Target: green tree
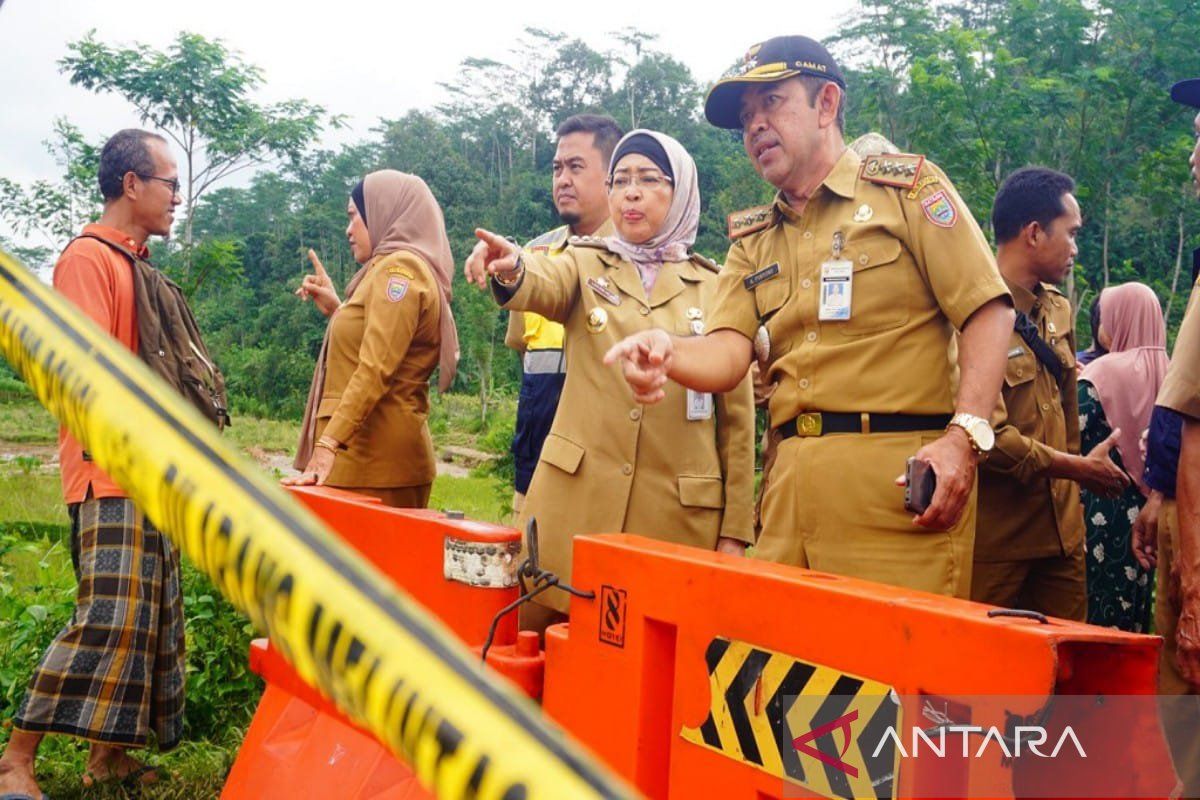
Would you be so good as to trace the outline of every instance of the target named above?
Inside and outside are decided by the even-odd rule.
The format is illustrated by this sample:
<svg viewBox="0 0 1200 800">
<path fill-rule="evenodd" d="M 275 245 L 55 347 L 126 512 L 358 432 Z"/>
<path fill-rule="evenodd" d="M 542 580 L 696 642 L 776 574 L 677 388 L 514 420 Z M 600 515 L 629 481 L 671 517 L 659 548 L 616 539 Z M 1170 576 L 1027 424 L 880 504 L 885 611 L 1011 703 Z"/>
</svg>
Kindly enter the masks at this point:
<svg viewBox="0 0 1200 800">
<path fill-rule="evenodd" d="M 193 270 L 194 218 L 198 201 L 217 183 L 243 170 L 262 167 L 280 159 L 296 160 L 327 125 L 340 126 L 340 117 L 326 117 L 323 108 L 298 99 L 267 105 L 255 102 L 251 97 L 264 81 L 260 68 L 245 62 L 219 40 L 210 40 L 198 34 L 181 32 L 164 52 L 137 43 L 129 46 L 109 45 L 96 40 L 94 30 L 81 39 L 68 45 L 69 53 L 59 65 L 72 83 L 94 91 L 116 93 L 134 105 L 144 122 L 150 122 L 181 148 L 184 158 L 181 171 L 184 179 L 184 266 L 189 276 Z"/>
<path fill-rule="evenodd" d="M 43 143 L 63 173 L 57 180 L 37 180 L 24 187 L 9 179 L 0 177 L 0 219 L 8 223 L 21 236 L 37 235 L 51 249 L 61 249 L 86 223 L 95 221 L 99 216 L 101 209 L 97 178 L 97 172 L 101 143 L 89 144 L 80 129 L 63 117 L 54 120 L 53 136 Z"/>
</svg>

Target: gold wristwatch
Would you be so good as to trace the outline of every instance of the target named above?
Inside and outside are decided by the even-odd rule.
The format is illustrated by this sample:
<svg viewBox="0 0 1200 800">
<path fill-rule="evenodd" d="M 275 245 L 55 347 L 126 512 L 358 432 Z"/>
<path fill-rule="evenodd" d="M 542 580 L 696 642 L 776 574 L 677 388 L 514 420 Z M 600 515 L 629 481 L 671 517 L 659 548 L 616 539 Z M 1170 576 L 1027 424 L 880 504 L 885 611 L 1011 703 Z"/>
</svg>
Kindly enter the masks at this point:
<svg viewBox="0 0 1200 800">
<path fill-rule="evenodd" d="M 958 426 L 965 432 L 974 451 L 979 455 L 984 456 L 993 449 L 995 442 L 995 433 L 986 419 L 967 413 L 957 413 L 950 419 L 949 426 Z"/>
</svg>

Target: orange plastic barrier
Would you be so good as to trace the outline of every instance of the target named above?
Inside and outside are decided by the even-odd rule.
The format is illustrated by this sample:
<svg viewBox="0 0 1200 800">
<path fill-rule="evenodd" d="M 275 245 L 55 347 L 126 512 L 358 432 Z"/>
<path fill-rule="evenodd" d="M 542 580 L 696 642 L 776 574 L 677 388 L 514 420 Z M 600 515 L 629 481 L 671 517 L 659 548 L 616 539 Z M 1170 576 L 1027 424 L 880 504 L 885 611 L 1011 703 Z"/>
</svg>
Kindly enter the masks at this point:
<svg viewBox="0 0 1200 800">
<path fill-rule="evenodd" d="M 911 759 L 894 749 L 870 753 L 850 735 L 864 724 L 897 727 L 924 714 L 931 725 L 968 723 L 1005 730 L 1034 721 L 1056 731 L 1051 699 L 1082 695 L 1154 695 L 1160 640 L 1063 621 L 988 616 L 991 607 L 814 572 L 710 553 L 624 534 L 577 538 L 574 550 L 573 585 L 597 596 L 571 599 L 570 622 L 547 631 L 547 652 L 538 652 L 534 635 L 516 635 L 514 613 L 499 627 L 488 662 L 544 704 L 544 710 L 650 798 L 794 798 L 1010 798 L 1047 777 L 1086 784 L 1090 764 L 1129 763 L 1129 770 L 1094 796 L 1165 797 L 1174 785 L 1169 758 L 1154 714 L 1134 709 L 1121 720 L 1133 753 L 1106 744 L 1076 763 L 1067 754 L 1042 766 L 998 758 Z M 259 641 L 251 651 L 251 666 L 269 684 L 222 798 L 307 797 L 389 800 L 427 797 L 404 766 L 299 679 L 280 655 Z M 441 618 L 469 645 L 479 649 L 496 612 L 516 598 L 518 589 L 482 587 L 447 578 L 457 553 L 495 547 L 498 552 L 516 552 L 517 532 L 427 511 L 397 511 L 343 492 L 308 489 L 296 494 L 348 541 Z"/>
<path fill-rule="evenodd" d="M 990 607 L 861 581 L 721 555 L 625 535 L 582 537 L 574 543 L 573 585 L 597 594 L 595 601 L 572 598 L 569 623 L 548 630 L 544 710 L 651 798 L 720 797 L 765 800 L 780 797 L 1014 797 L 1014 783 L 1046 777 L 1000 758 L 923 760 L 920 763 L 859 753 L 832 721 L 823 731 L 788 723 L 793 696 L 818 705 L 823 719 L 869 718 L 872 725 L 894 724 L 899 714 L 943 712 L 952 722 L 1004 727 L 1013 713 L 1037 720 L 1051 695 L 1153 695 L 1160 639 L 1056 620 L 989 618 Z M 1071 765 L 1070 758 L 1048 762 L 1047 770 L 1076 770 L 1073 780 L 1086 780 L 1086 767 L 1107 763 L 1131 763 L 1122 786 L 1112 783 L 1091 796 L 1166 797 L 1175 780 L 1151 703 L 1151 714 L 1131 714 L 1124 720 L 1131 752 L 1091 752 L 1092 762 Z M 829 767 L 839 757 L 857 766 L 856 776 Z M 888 698 L 923 698 L 922 707 L 899 706 Z M 808 750 L 779 745 L 809 734 Z M 845 741 L 847 755 L 831 743 Z"/>
<path fill-rule="evenodd" d="M 319 797 L 352 800 L 413 800 L 430 798 L 408 769 L 366 732 L 354 725 L 331 703 L 300 680 L 286 660 L 262 639 L 251 646 L 250 667 L 266 681 L 267 687 L 223 791 L 222 800 Z M 478 561 L 483 557 L 500 566 L 517 557 L 520 540 L 515 530 L 474 521 L 449 518 L 439 511 L 390 509 L 372 498 L 327 488 L 294 489 L 296 496 L 376 566 L 434 612 L 468 645 L 480 649 L 497 612 L 518 597 L 518 586 L 498 584 L 499 569 L 485 569 Z M 498 624 L 489 662 L 529 694 L 539 697 L 544 656 L 534 647 L 530 654 L 528 637 L 518 638 L 515 612 Z"/>
</svg>

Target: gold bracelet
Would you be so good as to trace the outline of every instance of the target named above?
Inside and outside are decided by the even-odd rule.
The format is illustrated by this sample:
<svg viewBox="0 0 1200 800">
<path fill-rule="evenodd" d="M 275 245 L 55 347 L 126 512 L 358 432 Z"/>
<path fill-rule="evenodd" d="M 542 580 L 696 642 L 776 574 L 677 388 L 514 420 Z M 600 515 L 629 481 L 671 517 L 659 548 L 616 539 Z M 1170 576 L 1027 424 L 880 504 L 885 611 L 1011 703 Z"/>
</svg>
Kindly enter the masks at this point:
<svg viewBox="0 0 1200 800">
<path fill-rule="evenodd" d="M 324 437 L 322 437 L 315 442 L 315 447 L 320 447 L 326 449 L 335 454 L 336 454 L 339 448 L 337 443 Z"/>
<path fill-rule="evenodd" d="M 515 265 L 510 277 L 506 279 L 495 274 L 494 278 L 499 285 L 508 288 L 515 286 L 521 279 L 524 270 L 522 257 L 520 252 L 518 251 Z"/>
</svg>

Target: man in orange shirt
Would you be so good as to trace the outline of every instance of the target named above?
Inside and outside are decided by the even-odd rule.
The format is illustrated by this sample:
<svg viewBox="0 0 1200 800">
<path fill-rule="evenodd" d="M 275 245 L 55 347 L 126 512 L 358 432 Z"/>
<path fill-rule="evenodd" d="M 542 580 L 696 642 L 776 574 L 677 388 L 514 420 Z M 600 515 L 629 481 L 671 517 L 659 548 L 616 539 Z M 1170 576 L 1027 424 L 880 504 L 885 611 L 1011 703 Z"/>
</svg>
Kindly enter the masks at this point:
<svg viewBox="0 0 1200 800">
<path fill-rule="evenodd" d="M 59 449 L 63 490 L 71 521 L 71 549 L 78 582 L 75 613 L 44 654 L 13 722 L 12 736 L 0 762 L 0 796 L 31 799 L 43 797 L 34 777 L 34 758 L 44 733 L 66 733 L 92 742 L 84 784 L 117 780 L 152 783 L 158 776 L 126 753 L 128 748 L 145 746 L 152 729 L 161 749 L 168 749 L 180 741 L 183 723 L 185 657 L 178 552 L 133 505 L 126 494 L 96 466 L 77 440 L 60 428 Z M 118 341 L 137 353 L 138 336 L 132 263 L 125 250 L 145 259 L 147 238 L 169 233 L 180 198 L 177 166 L 162 136 L 129 128 L 114 135 L 102 149 L 98 176 L 105 207 L 99 223 L 86 226 L 61 254 L 54 271 L 54 286 Z"/>
</svg>

